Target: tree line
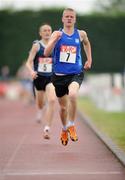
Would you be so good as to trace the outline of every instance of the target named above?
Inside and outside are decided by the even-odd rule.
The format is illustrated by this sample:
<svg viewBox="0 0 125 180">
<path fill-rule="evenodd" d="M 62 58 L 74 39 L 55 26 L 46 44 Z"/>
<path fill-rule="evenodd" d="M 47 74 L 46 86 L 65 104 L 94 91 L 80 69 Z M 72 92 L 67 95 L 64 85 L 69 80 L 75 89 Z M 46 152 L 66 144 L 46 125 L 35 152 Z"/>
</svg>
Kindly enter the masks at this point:
<svg viewBox="0 0 125 180">
<path fill-rule="evenodd" d="M 38 34 L 38 30 L 40 25 L 47 22 L 51 25 L 53 30 L 56 30 L 62 27 L 61 18 L 63 9 L 45 9 L 47 10 L 36 11 L 38 12 L 32 11 L 28 11 L 28 10 L 16 12 L 7 10 L 0 11 L 0 68 L 5 65 L 9 65 L 11 75 L 15 75 L 15 74 L 20 66 L 26 59 L 30 50 L 33 41 L 39 38 Z M 77 22 L 76 26 L 80 29 L 84 29 L 87 33 L 91 43 L 92 47 L 93 60 L 93 64 L 91 72 L 97 73 L 102 72 L 123 72 L 125 67 L 125 48 L 124 44 L 125 40 L 125 13 L 120 14 L 116 16 L 107 15 L 94 13 L 90 15 L 82 15 L 84 16 L 78 15 L 77 18 Z M 83 52 L 83 58 L 85 58 L 85 54 Z"/>
</svg>

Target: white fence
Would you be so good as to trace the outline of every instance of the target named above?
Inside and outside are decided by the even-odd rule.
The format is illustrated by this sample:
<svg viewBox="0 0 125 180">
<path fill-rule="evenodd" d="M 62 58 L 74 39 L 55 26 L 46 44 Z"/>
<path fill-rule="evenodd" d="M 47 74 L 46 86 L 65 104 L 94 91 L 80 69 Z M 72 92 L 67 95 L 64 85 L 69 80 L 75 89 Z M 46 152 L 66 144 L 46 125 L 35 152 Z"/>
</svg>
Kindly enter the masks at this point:
<svg viewBox="0 0 125 180">
<path fill-rule="evenodd" d="M 99 74 L 95 75 L 90 75 L 88 76 L 86 81 L 84 81 L 80 89 L 79 94 L 79 95 L 86 96 L 90 96 L 97 106 L 99 108 L 103 109 L 107 111 L 114 111 L 116 112 L 125 111 L 125 89 L 122 84 L 121 75 L 119 74 L 113 74 L 114 84 L 113 88 L 111 85 L 111 80 L 112 76 L 109 74 Z"/>
</svg>

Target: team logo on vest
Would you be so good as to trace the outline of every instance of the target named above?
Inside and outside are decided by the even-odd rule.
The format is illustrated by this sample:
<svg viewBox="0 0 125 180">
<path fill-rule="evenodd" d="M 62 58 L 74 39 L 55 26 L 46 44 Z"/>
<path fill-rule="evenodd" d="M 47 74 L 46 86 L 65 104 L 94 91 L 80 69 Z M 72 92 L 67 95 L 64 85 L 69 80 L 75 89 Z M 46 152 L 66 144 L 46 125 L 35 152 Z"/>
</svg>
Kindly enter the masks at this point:
<svg viewBox="0 0 125 180">
<path fill-rule="evenodd" d="M 77 38 L 76 37 L 75 41 L 78 45 L 79 42 L 79 39 Z"/>
</svg>

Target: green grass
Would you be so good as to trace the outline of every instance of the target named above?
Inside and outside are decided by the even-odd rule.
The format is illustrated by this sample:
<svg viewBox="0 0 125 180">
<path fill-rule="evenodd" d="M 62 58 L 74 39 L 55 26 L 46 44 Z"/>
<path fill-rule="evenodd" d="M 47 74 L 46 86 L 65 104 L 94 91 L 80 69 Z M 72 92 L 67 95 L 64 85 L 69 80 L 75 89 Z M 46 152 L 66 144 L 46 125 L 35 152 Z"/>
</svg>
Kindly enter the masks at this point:
<svg viewBox="0 0 125 180">
<path fill-rule="evenodd" d="M 89 98 L 83 97 L 81 99 L 81 96 L 78 100 L 78 106 L 79 110 L 80 110 L 86 114 L 94 123 L 99 130 L 100 130 L 112 139 L 121 149 L 125 151 L 125 112 L 107 112 L 103 110 L 98 109 L 95 105 Z"/>
</svg>

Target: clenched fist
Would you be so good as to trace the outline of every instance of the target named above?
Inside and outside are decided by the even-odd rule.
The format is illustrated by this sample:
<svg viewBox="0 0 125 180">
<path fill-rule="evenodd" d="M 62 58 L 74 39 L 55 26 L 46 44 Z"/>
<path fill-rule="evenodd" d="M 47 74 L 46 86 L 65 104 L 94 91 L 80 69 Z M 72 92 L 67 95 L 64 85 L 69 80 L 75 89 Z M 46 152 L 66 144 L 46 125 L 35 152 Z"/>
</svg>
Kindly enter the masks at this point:
<svg viewBox="0 0 125 180">
<path fill-rule="evenodd" d="M 60 31 L 56 31 L 54 32 L 52 37 L 54 41 L 58 41 L 61 37 L 62 36 L 62 32 Z"/>
</svg>

